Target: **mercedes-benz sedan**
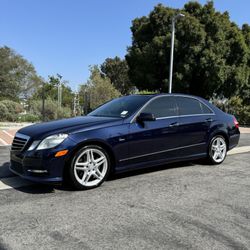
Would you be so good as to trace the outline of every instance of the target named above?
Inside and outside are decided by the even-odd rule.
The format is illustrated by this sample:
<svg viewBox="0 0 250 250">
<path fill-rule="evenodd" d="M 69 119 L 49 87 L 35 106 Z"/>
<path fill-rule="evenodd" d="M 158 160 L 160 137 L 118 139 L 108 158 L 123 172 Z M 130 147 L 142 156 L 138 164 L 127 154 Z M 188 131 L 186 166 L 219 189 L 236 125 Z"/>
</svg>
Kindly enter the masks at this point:
<svg viewBox="0 0 250 250">
<path fill-rule="evenodd" d="M 175 94 L 160 94 L 158 95 L 131 95 L 115 99 L 101 106 L 86 116 L 60 120 L 32 125 L 21 129 L 16 133 L 11 150 L 11 170 L 22 177 L 34 181 L 49 183 L 60 182 L 67 179 L 78 189 L 87 189 L 96 187 L 103 183 L 111 172 L 120 172 L 159 165 L 171 162 L 207 158 L 211 164 L 219 164 L 223 162 L 228 151 L 237 145 L 240 138 L 239 125 L 235 117 L 225 113 L 202 98 L 187 95 Z"/>
</svg>

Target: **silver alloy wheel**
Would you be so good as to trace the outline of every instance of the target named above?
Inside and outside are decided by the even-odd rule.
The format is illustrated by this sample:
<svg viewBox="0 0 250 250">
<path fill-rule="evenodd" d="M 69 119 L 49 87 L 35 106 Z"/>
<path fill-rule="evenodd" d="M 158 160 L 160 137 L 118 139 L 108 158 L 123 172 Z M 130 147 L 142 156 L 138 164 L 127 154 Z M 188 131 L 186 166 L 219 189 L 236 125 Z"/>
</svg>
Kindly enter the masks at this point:
<svg viewBox="0 0 250 250">
<path fill-rule="evenodd" d="M 211 147 L 211 155 L 213 159 L 216 163 L 221 163 L 225 158 L 227 150 L 227 146 L 225 141 L 224 138 L 220 137 L 216 137 L 213 141 Z"/>
<path fill-rule="evenodd" d="M 88 148 L 82 152 L 78 157 L 75 162 L 74 167 L 74 174 L 77 181 L 83 186 L 89 187 L 96 186 L 102 181 L 106 174 L 108 169 L 108 162 L 107 158 L 103 152 L 95 148 Z"/>
</svg>

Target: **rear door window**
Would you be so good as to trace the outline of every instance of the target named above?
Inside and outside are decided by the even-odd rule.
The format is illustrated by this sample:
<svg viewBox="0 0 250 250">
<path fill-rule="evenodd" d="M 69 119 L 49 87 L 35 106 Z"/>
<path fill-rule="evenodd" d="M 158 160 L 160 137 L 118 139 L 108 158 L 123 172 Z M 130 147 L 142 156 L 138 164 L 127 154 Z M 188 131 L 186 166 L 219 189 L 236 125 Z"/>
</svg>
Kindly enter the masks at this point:
<svg viewBox="0 0 250 250">
<path fill-rule="evenodd" d="M 188 115 L 199 114 L 203 114 L 203 112 L 201 104 L 198 100 L 194 99 L 195 98 L 183 97 L 177 96 L 176 98 L 179 111 L 179 115 Z"/>
</svg>

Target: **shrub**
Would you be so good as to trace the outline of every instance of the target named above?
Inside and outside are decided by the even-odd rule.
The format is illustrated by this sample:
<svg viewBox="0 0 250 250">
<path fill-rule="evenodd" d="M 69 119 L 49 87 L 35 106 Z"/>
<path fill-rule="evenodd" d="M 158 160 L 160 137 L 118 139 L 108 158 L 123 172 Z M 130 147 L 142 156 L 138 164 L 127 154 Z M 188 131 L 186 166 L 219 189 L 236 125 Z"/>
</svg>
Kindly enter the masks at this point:
<svg viewBox="0 0 250 250">
<path fill-rule="evenodd" d="M 59 119 L 64 118 L 70 118 L 72 115 L 71 109 L 67 107 L 63 107 L 59 109 L 57 114 L 57 118 Z"/>
<path fill-rule="evenodd" d="M 7 119 L 8 114 L 8 110 L 6 106 L 1 102 L 0 103 L 0 121 L 6 121 Z"/>
<path fill-rule="evenodd" d="M 232 114 L 236 117 L 240 124 L 245 125 L 250 125 L 250 105 L 248 105 L 244 104 L 243 100 L 238 96 L 235 96 L 230 99 L 229 98 L 228 105 L 228 112 Z"/>
<path fill-rule="evenodd" d="M 156 91 L 142 90 L 140 91 L 136 91 L 135 94 L 145 95 L 150 94 L 155 94 L 160 93 Z"/>
<path fill-rule="evenodd" d="M 244 102 L 242 98 L 238 96 L 234 96 L 229 99 L 222 97 L 216 97 L 214 96 L 210 101 L 216 106 L 222 110 L 235 116 L 241 125 L 250 125 L 250 105 L 245 103 Z"/>
<path fill-rule="evenodd" d="M 28 114 L 21 115 L 19 118 L 19 122 L 32 122 L 32 123 L 40 121 L 40 117 L 37 115 L 28 113 Z"/>
<path fill-rule="evenodd" d="M 9 100 L 4 100 L 0 102 L 3 103 L 7 108 L 9 112 L 9 113 L 14 114 L 18 114 L 22 112 L 23 112 L 23 108 L 22 105 L 16 102 Z"/>
<path fill-rule="evenodd" d="M 67 118 L 71 117 L 71 109 L 66 107 L 62 107 L 59 109 L 56 101 L 49 99 L 48 98 L 45 102 L 44 117 L 46 122 L 47 121 L 54 120 L 56 119 Z M 30 102 L 30 113 L 34 115 L 40 119 L 41 120 L 43 119 L 42 106 L 42 100 L 34 100 Z"/>
<path fill-rule="evenodd" d="M 18 121 L 18 116 L 23 110 L 22 105 L 18 103 L 10 100 L 4 100 L 0 102 L 2 109 L 3 114 L 2 114 L 0 119 L 3 121 L 9 121 L 13 122 Z M 4 107 L 5 105 L 6 109 L 2 107 Z M 7 113 L 6 111 L 7 108 Z"/>
</svg>

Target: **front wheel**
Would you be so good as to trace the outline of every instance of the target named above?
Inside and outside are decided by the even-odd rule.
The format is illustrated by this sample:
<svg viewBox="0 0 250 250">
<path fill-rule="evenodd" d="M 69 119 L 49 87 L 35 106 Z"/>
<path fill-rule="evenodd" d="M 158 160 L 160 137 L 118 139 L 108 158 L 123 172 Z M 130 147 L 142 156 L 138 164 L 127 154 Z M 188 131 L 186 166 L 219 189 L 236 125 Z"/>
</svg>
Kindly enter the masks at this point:
<svg viewBox="0 0 250 250">
<path fill-rule="evenodd" d="M 227 152 L 227 145 L 224 137 L 220 135 L 217 135 L 212 138 L 212 139 L 209 146 L 208 158 L 210 162 L 210 163 L 215 164 L 219 164 L 223 162 L 225 160 Z"/>
<path fill-rule="evenodd" d="M 70 168 L 70 179 L 74 187 L 78 189 L 88 189 L 93 188 L 99 186 L 104 182 L 107 177 L 109 173 L 110 167 L 110 162 L 109 157 L 105 150 L 98 146 L 93 145 L 89 145 L 79 150 L 75 155 L 72 160 Z"/>
</svg>

